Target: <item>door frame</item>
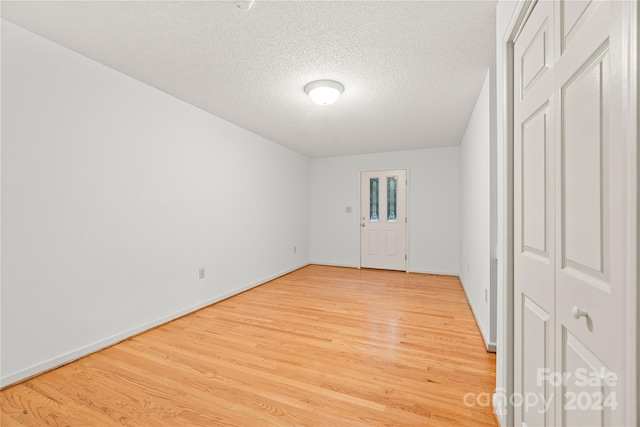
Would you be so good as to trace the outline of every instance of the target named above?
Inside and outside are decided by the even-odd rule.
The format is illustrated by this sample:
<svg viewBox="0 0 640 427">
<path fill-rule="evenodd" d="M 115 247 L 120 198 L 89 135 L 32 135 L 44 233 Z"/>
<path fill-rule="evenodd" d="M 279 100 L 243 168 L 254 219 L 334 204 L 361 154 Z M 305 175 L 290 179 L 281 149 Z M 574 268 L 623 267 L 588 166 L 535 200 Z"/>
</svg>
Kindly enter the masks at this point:
<svg viewBox="0 0 640 427">
<path fill-rule="evenodd" d="M 406 256 L 404 272 L 409 272 L 408 268 L 410 259 L 409 246 L 409 238 L 410 234 L 409 232 L 410 220 L 409 209 L 410 205 L 409 188 L 409 167 L 395 167 L 393 168 L 383 168 L 363 169 L 359 170 L 359 176 L 358 180 L 359 184 L 359 196 L 358 217 L 357 226 L 359 231 L 358 236 L 358 269 L 362 269 L 362 235 L 361 218 L 365 213 L 362 212 L 362 183 L 363 185 L 362 179 L 363 173 L 372 172 L 381 172 L 397 170 L 404 170 L 406 182 L 405 189 L 406 193 L 405 198 L 405 211 L 407 220 L 405 224 L 405 252 Z"/>
<path fill-rule="evenodd" d="M 502 297 L 498 304 L 499 316 L 498 332 L 504 338 L 497 343 L 506 346 L 497 350 L 505 355 L 501 358 L 504 366 L 495 367 L 504 374 L 504 384 L 496 384 L 493 405 L 498 420 L 505 426 L 514 424 L 514 411 L 510 402 L 514 392 L 514 218 L 514 107 L 513 103 L 514 89 L 514 42 L 538 0 L 524 0 L 517 5 L 502 40 L 503 54 L 504 98 L 497 102 L 502 102 L 504 123 L 502 129 L 503 138 L 497 140 L 502 146 L 502 155 L 497 162 L 500 187 L 498 193 L 502 198 L 498 211 L 499 218 L 498 229 L 502 236 L 499 240 L 499 247 L 498 292 Z M 624 406 L 626 424 L 635 426 L 640 419 L 640 408 L 637 404 L 637 399 L 640 395 L 640 336 L 640 317 L 637 313 L 640 308 L 640 293 L 637 288 L 640 275 L 640 263 L 637 258 L 640 253 L 639 223 L 638 214 L 640 210 L 640 186 L 638 170 L 640 163 L 638 116 L 639 79 L 638 70 L 638 24 L 640 9 L 637 2 L 625 1 L 620 4 L 624 25 L 620 29 L 627 53 L 623 60 L 625 105 L 627 127 L 623 130 L 625 144 L 629 154 L 627 158 L 626 195 L 627 206 L 626 219 L 630 237 L 627 243 L 626 264 L 627 272 L 624 293 L 624 330 L 628 339 L 625 357 L 625 377 L 630 379 L 626 382 Z"/>
</svg>

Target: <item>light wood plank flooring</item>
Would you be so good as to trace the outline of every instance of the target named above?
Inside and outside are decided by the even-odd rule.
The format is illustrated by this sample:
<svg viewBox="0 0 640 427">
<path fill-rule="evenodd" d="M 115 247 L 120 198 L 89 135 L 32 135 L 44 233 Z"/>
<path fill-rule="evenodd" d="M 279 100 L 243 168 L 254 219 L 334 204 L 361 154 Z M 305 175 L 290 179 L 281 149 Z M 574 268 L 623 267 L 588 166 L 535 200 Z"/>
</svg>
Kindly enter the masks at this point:
<svg viewBox="0 0 640 427">
<path fill-rule="evenodd" d="M 143 426 L 259 426 L 266 425 L 331 426 L 496 426 L 490 406 L 467 406 L 462 402 L 466 393 L 491 393 L 495 386 L 495 354 L 487 353 L 458 279 L 454 277 L 312 265 L 25 382 L 1 391 L 1 425 L 105 426 L 118 425 Z"/>
</svg>

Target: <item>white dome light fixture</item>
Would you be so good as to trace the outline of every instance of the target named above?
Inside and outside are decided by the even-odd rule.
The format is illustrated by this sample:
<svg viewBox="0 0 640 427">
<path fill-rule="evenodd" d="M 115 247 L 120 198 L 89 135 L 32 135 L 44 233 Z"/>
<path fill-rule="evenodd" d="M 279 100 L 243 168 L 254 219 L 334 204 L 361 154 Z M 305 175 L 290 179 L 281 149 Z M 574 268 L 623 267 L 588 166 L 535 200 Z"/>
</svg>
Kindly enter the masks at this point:
<svg viewBox="0 0 640 427">
<path fill-rule="evenodd" d="M 344 86 L 339 82 L 331 80 L 319 80 L 308 83 L 305 87 L 304 90 L 317 105 L 330 105 L 336 102 L 344 90 Z"/>
<path fill-rule="evenodd" d="M 241 0 L 235 2 L 236 7 L 242 11 L 246 12 L 247 11 L 251 9 L 255 1 L 256 0 Z"/>
</svg>

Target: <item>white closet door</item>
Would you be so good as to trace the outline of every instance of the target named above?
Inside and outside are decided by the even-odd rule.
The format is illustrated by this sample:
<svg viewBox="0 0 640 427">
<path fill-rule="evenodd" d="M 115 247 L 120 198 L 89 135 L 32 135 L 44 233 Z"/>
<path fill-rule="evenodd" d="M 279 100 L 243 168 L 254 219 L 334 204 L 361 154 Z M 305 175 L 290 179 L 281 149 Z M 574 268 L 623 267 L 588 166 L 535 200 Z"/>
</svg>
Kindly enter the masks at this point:
<svg viewBox="0 0 640 427">
<path fill-rule="evenodd" d="M 515 347 L 514 374 L 514 391 L 519 396 L 537 396 L 537 402 L 514 406 L 515 425 L 548 426 L 554 424 L 554 405 L 547 404 L 553 399 L 554 388 L 548 383 L 540 380 L 540 371 L 554 371 L 555 252 L 554 233 L 554 187 L 555 175 L 554 152 L 555 148 L 554 139 L 555 104 L 553 97 L 554 27 L 553 2 L 542 2 L 537 4 L 514 45 L 514 227 L 514 293 L 515 297 L 514 336 Z"/>
<path fill-rule="evenodd" d="M 614 2 L 564 1 L 558 4 L 559 21 L 556 26 L 560 53 L 555 69 L 556 108 L 561 114 L 555 130 L 557 144 L 556 209 L 556 370 L 568 375 L 557 392 L 558 425 L 578 427 L 624 425 L 623 411 L 619 406 L 618 397 L 622 397 L 621 383 L 624 371 L 625 341 L 622 297 L 625 284 L 625 219 L 626 209 L 624 197 L 625 177 L 625 142 L 616 136 L 615 128 L 626 125 L 617 108 L 611 108 L 622 103 L 620 91 L 622 45 L 610 35 L 623 24 L 613 16 Z"/>
<path fill-rule="evenodd" d="M 624 109 L 628 95 L 623 90 L 625 46 L 621 30 L 624 26 L 623 2 L 591 1 L 538 1 L 514 43 L 514 389 L 522 403 L 514 405 L 515 424 L 525 426 L 557 425 L 582 427 L 625 425 L 625 408 L 620 407 L 623 402 L 626 348 L 623 310 L 630 235 L 627 226 L 626 159 L 628 147 L 621 129 L 628 125 Z"/>
</svg>

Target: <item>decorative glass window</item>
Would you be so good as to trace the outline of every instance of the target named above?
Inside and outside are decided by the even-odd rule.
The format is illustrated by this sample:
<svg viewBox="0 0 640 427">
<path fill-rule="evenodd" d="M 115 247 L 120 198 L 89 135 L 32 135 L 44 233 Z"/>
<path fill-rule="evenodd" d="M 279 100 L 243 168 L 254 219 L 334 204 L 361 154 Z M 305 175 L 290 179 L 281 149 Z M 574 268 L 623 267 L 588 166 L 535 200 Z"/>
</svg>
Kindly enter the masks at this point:
<svg viewBox="0 0 640 427">
<path fill-rule="evenodd" d="M 392 177 L 387 177 L 387 222 L 397 222 L 396 208 L 397 204 L 397 184 L 398 176 Z"/>
<path fill-rule="evenodd" d="M 370 222 L 378 222 L 379 220 L 378 214 L 379 208 L 379 199 L 378 178 L 370 178 Z"/>
</svg>

